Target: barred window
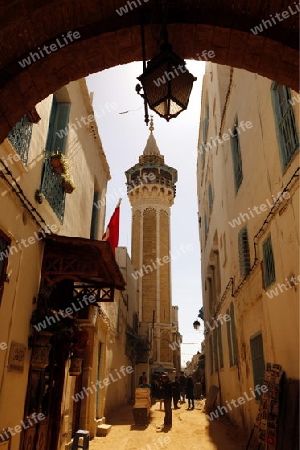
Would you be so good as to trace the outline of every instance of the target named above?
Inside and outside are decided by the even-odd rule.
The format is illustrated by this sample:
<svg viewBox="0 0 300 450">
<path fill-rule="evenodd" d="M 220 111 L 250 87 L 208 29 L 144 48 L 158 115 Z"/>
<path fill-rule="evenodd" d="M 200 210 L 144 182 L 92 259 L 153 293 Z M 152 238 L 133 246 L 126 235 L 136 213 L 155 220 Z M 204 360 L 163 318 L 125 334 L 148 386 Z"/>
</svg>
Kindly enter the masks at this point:
<svg viewBox="0 0 300 450">
<path fill-rule="evenodd" d="M 27 165 L 29 149 L 32 135 L 32 131 L 33 123 L 29 121 L 29 120 L 26 114 L 12 129 L 9 133 L 7 137 L 17 153 L 18 153 L 23 163 Z"/>
<path fill-rule="evenodd" d="M 251 268 L 250 261 L 250 254 L 248 237 L 247 228 L 245 227 L 239 232 L 238 237 L 238 246 L 239 254 L 240 272 L 243 277 L 244 277 L 249 273 Z"/>
<path fill-rule="evenodd" d="M 242 183 L 243 178 L 242 161 L 240 145 L 239 132 L 237 125 L 237 120 L 236 118 L 235 123 L 232 131 L 231 144 L 232 153 L 233 165 L 234 175 L 235 187 L 235 191 L 238 192 L 239 188 Z"/>
<path fill-rule="evenodd" d="M 65 206 L 65 191 L 61 185 L 62 181 L 61 176 L 53 171 L 51 166 L 50 157 L 51 154 L 58 151 L 62 153 L 65 153 L 68 131 L 67 124 L 68 126 L 69 119 L 70 103 L 58 103 L 54 95 L 49 123 L 48 135 L 46 145 L 46 157 L 44 165 L 41 187 L 41 192 L 42 192 L 55 213 L 61 222 L 63 222 Z"/>
<path fill-rule="evenodd" d="M 275 271 L 275 267 L 274 258 L 271 239 L 271 235 L 269 235 L 265 240 L 262 247 L 263 249 L 263 271 L 264 287 L 265 289 L 275 282 L 276 278 Z"/>
<path fill-rule="evenodd" d="M 280 155 L 283 168 L 284 170 L 286 168 L 299 148 L 299 138 L 296 127 L 296 123 L 291 98 L 290 89 L 283 85 L 277 83 L 273 83 L 272 87 L 273 101 L 279 145 Z"/>
</svg>

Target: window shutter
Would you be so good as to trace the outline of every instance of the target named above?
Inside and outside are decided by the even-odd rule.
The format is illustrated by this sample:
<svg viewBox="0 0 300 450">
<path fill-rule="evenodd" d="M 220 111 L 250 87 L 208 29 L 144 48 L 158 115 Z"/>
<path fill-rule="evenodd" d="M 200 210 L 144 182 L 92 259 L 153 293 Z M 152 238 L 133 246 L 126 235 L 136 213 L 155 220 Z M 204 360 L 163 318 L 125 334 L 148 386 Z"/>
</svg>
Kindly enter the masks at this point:
<svg viewBox="0 0 300 450">
<path fill-rule="evenodd" d="M 250 347 L 252 363 L 254 383 L 254 388 L 256 385 L 263 386 L 264 378 L 265 366 L 263 350 L 263 345 L 262 334 L 258 334 L 258 335 L 250 339 Z M 258 400 L 260 399 L 260 395 L 255 391 L 256 399 Z"/>
<path fill-rule="evenodd" d="M 264 287 L 267 288 L 276 280 L 274 259 L 272 247 L 271 236 L 270 237 L 269 235 L 263 243 L 263 255 L 264 277 Z"/>
<path fill-rule="evenodd" d="M 69 129 L 68 128 L 70 108 L 70 103 L 57 103 L 56 110 L 55 124 L 53 134 L 52 151 L 59 151 L 65 153 L 67 138 Z"/>
<path fill-rule="evenodd" d="M 219 325 L 217 329 L 218 344 L 219 356 L 220 368 L 223 368 L 224 366 L 223 356 L 222 339 L 221 326 Z"/>
<path fill-rule="evenodd" d="M 234 364 L 238 364 L 238 356 L 237 339 L 235 321 L 234 311 L 234 307 L 233 303 L 231 303 L 230 308 L 230 312 L 231 322 L 230 320 L 231 326 L 232 336 L 233 354 L 233 362 Z"/>
<path fill-rule="evenodd" d="M 93 205 L 92 210 L 92 216 L 90 234 L 90 239 L 97 239 L 98 229 L 99 207 L 98 209 L 99 193 L 100 192 L 94 191 Z"/>
<path fill-rule="evenodd" d="M 53 148 L 52 143 L 54 132 L 55 121 L 56 113 L 57 102 L 55 96 L 53 96 L 49 122 L 48 133 L 46 144 L 46 152 L 48 153 L 52 153 L 53 150 L 51 149 Z"/>
<path fill-rule="evenodd" d="M 229 357 L 230 367 L 234 366 L 233 361 L 232 342 L 231 332 L 231 328 L 230 321 L 228 321 L 226 322 L 227 328 L 227 337 L 228 343 Z M 231 317 L 230 314 L 230 310 L 228 309 L 227 308 L 226 314 Z"/>
<path fill-rule="evenodd" d="M 238 235 L 238 242 L 239 256 L 240 270 L 241 274 L 244 278 L 250 271 L 250 253 L 248 237 L 247 229 L 246 227 L 241 230 L 240 231 Z"/>
<path fill-rule="evenodd" d="M 232 152 L 233 168 L 234 172 L 235 188 L 236 192 L 237 192 L 241 184 L 243 179 L 242 162 L 240 147 L 240 143 L 239 136 L 236 125 L 234 125 L 232 132 L 233 136 L 231 138 L 231 146 Z M 237 118 L 236 121 L 237 123 Z"/>
<path fill-rule="evenodd" d="M 299 137 L 298 135 L 293 107 L 290 102 L 291 98 L 290 89 L 275 82 L 272 86 L 272 90 L 273 108 L 274 108 L 277 136 L 279 143 L 279 148 L 281 161 L 283 170 L 285 170 L 299 148 Z"/>
</svg>

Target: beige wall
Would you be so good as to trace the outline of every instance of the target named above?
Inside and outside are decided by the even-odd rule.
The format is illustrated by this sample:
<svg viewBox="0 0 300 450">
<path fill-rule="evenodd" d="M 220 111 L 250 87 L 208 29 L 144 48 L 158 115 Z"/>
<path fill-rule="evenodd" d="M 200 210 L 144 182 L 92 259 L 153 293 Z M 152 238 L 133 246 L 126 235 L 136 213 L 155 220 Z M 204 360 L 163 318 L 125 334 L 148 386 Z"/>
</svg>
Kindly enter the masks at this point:
<svg viewBox="0 0 300 450">
<path fill-rule="evenodd" d="M 202 280 L 205 321 L 212 321 L 214 313 L 225 315 L 230 303 L 234 302 L 239 364 L 229 368 L 229 359 L 226 322 L 220 325 L 224 360 L 224 368 L 211 374 L 209 339 L 213 331 L 209 329 L 206 335 L 206 368 L 207 388 L 213 384 L 221 387 L 217 405 L 237 398 L 245 391 L 249 393 L 253 385 L 253 373 L 250 352 L 250 339 L 258 332 L 262 332 L 265 362 L 281 364 L 288 377 L 299 379 L 298 367 L 299 349 L 299 312 L 298 308 L 299 286 L 292 287 L 270 300 L 262 286 L 262 241 L 271 233 L 275 263 L 276 281 L 269 289 L 276 288 L 278 283 L 284 283 L 286 277 L 299 276 L 299 198 L 298 181 L 292 183 L 289 191 L 290 199 L 283 201 L 264 230 L 257 238 L 257 263 L 240 288 L 236 291 L 243 278 L 240 272 L 238 245 L 238 232 L 247 225 L 249 242 L 251 267 L 255 261 L 254 238 L 262 226 L 270 210 L 251 216 L 238 226 L 233 227 L 228 223 L 241 214 L 248 212 L 256 205 L 266 204 L 267 199 L 274 204 L 272 197 L 284 189 L 299 165 L 299 152 L 295 155 L 286 170 L 282 171 L 272 100 L 270 80 L 245 71 L 208 63 L 203 84 L 197 170 L 201 244 L 202 262 Z M 252 126 L 239 134 L 242 158 L 243 180 L 239 190 L 235 192 L 231 146 L 230 140 L 223 140 L 206 151 L 204 162 L 199 150 L 203 141 L 203 130 L 206 104 L 209 104 L 208 143 L 232 129 L 237 114 L 238 122 L 251 122 Z M 258 409 L 258 401 L 249 402 L 230 411 L 230 417 L 250 430 Z M 210 302 L 208 277 L 212 277 L 212 266 L 216 267 L 217 250 L 220 264 L 220 281 L 215 270 L 215 288 Z M 212 184 L 213 198 L 213 210 L 209 210 L 208 185 Z M 294 110 L 299 133 L 299 105 L 295 105 Z M 234 297 L 231 296 L 231 284 L 225 289 L 233 276 Z M 205 215 L 207 216 L 208 230 L 205 237 Z M 292 91 L 292 97 L 298 95 Z"/>
<path fill-rule="evenodd" d="M 35 192 L 40 186 L 52 96 L 39 103 L 36 108 L 41 118 L 39 124 L 34 124 L 27 166 L 20 162 L 8 163 L 8 156 L 17 154 L 7 139 L 0 147 L 0 157 L 5 160 L 14 177 L 18 180 L 25 195 L 49 225 L 56 225 L 58 234 L 90 238 L 90 230 L 94 187 L 95 185 L 105 198 L 107 182 L 110 178 L 109 169 L 95 123 L 93 131 L 87 126 L 71 130 L 68 136 L 66 155 L 71 163 L 71 171 L 76 187 L 75 191 L 70 195 L 66 195 L 64 224 L 61 224 L 46 200 L 39 204 L 34 200 Z M 28 338 L 31 334 L 30 321 L 39 289 L 41 265 L 43 250 L 43 241 L 37 241 L 33 244 L 9 256 L 7 271 L 10 280 L 5 285 L 1 306 L 0 333 L 0 341 L 8 344 L 8 350 L 0 350 L 0 428 L 13 427 L 19 424 L 23 417 L 31 350 L 28 346 Z M 39 231 L 39 227 L 33 222 L 15 195 L 4 181 L 0 177 L 1 204 L 0 229 L 12 239 L 11 245 L 15 245 L 23 239 L 27 239 Z M 71 103 L 70 124 L 82 116 L 87 117 L 93 111 L 84 79 L 71 84 L 57 92 L 58 98 Z M 60 444 L 62 449 L 70 437 L 72 414 L 72 402 L 69 395 L 74 393 L 74 377 L 68 377 L 68 364 L 66 370 L 66 381 L 62 406 L 62 426 Z M 12 341 L 26 345 L 26 351 L 24 371 L 20 374 L 7 371 L 9 348 Z M 94 339 L 95 346 L 93 351 L 97 351 L 97 337 L 106 344 L 106 336 L 100 321 L 99 331 L 91 329 L 91 335 Z M 105 207 L 99 208 L 98 238 L 102 236 L 104 227 Z M 90 426 L 94 421 L 94 406 L 89 399 L 86 416 Z M 20 432 L 12 438 L 11 450 L 17 450 L 19 446 Z M 92 376 L 96 366 L 92 366 L 84 376 L 88 384 Z"/>
</svg>

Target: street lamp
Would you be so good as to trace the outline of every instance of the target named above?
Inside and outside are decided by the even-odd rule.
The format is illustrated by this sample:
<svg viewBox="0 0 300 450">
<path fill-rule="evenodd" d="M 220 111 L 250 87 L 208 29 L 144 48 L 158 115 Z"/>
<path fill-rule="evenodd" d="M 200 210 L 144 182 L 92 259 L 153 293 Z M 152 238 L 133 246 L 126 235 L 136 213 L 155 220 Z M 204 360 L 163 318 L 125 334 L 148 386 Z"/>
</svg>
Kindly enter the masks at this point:
<svg viewBox="0 0 300 450">
<path fill-rule="evenodd" d="M 153 110 L 160 116 L 168 121 L 173 118 L 177 117 L 182 111 L 186 110 L 188 105 L 193 83 L 196 79 L 186 68 L 186 62 L 172 50 L 172 46 L 168 41 L 167 23 L 168 7 L 168 0 L 162 0 L 163 15 L 162 32 L 164 41 L 160 48 L 159 53 L 150 60 L 146 67 L 146 54 L 145 41 L 144 22 L 142 17 L 141 31 L 143 62 L 143 73 L 137 78 L 141 83 L 136 85 L 136 91 L 144 99 L 145 115 L 145 121 L 147 126 L 149 121 L 148 114 L 148 107 Z M 143 93 L 139 92 L 143 89 Z"/>
<path fill-rule="evenodd" d="M 168 121 L 173 118 L 177 117 L 181 112 L 187 109 L 193 84 L 196 79 L 186 68 L 186 62 L 174 52 L 171 45 L 167 41 L 160 46 L 160 52 L 149 61 L 145 70 L 137 79 L 141 82 L 142 87 L 138 84 L 136 87 L 137 93 L 141 95 L 147 103 L 150 109 L 154 110 L 158 115 Z M 139 93 L 143 87 L 143 94 Z"/>
<path fill-rule="evenodd" d="M 195 330 L 199 330 L 200 326 L 200 322 L 197 320 L 193 322 L 193 326 Z"/>
</svg>

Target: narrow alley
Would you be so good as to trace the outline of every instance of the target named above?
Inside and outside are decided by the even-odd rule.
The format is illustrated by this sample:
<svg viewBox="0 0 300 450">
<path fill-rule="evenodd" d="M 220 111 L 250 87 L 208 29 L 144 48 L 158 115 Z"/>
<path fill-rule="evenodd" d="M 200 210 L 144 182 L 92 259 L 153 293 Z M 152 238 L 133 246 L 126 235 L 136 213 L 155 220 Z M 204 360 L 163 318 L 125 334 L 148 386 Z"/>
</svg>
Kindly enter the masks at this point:
<svg viewBox="0 0 300 450">
<path fill-rule="evenodd" d="M 186 448 L 190 450 L 230 450 L 241 450 L 245 448 L 245 439 L 238 432 L 237 428 L 224 417 L 210 422 L 207 418 L 204 411 L 205 400 L 195 400 L 195 410 L 187 410 L 187 403 L 181 404 L 179 410 L 172 410 L 173 421 L 173 425 L 170 431 L 166 432 L 160 432 L 158 428 L 163 423 L 164 411 L 159 409 L 161 404 L 158 401 L 152 405 L 150 413 L 150 424 L 146 427 L 134 425 L 134 420 L 132 412 L 132 405 L 127 405 L 114 411 L 106 420 L 108 424 L 112 425 L 107 437 L 97 437 L 90 442 L 89 450 L 116 450 L 151 450 L 170 449 L 174 450 Z"/>
</svg>

